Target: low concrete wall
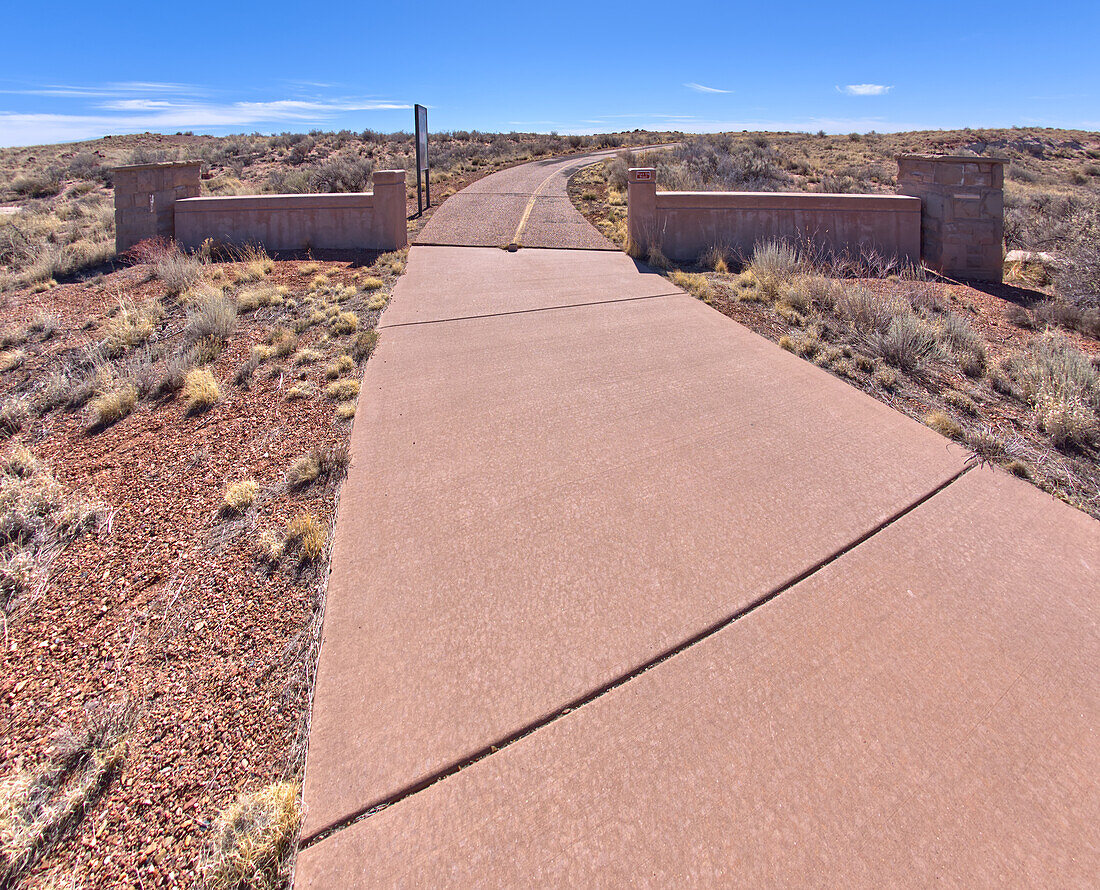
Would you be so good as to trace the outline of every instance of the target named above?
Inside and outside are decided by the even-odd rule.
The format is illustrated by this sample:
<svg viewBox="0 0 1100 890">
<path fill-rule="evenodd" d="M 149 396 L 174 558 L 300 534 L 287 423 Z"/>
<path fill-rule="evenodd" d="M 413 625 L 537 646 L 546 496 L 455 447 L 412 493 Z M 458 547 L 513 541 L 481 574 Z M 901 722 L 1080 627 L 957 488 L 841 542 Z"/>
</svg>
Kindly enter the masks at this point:
<svg viewBox="0 0 1100 890">
<path fill-rule="evenodd" d="M 259 244 L 270 251 L 313 249 L 398 249 L 407 246 L 405 171 L 378 171 L 373 175 L 374 193 L 309 194 L 191 198 L 175 204 L 176 239 L 186 248 L 194 249 L 209 238 L 218 243 L 233 245 Z"/>
<path fill-rule="evenodd" d="M 185 248 L 194 249 L 210 238 L 217 243 L 240 246 L 258 244 L 271 251 L 307 249 L 364 249 L 393 250 L 407 246 L 405 170 L 377 171 L 373 174 L 374 193 L 200 197 L 200 162 L 123 166 L 115 169 L 116 248 L 120 253 L 145 238 L 162 237 L 179 241 Z"/>
<path fill-rule="evenodd" d="M 115 168 L 113 177 L 114 189 L 116 241 L 116 251 L 121 253 L 142 240 L 159 237 L 170 240 L 175 237 L 174 205 L 177 200 L 198 196 L 200 192 L 200 174 L 201 162 L 192 162 L 132 165 Z"/>
<path fill-rule="evenodd" d="M 666 256 L 677 261 L 693 261 L 712 246 L 749 258 L 756 242 L 774 240 L 808 243 L 825 252 L 859 257 L 871 252 L 917 264 L 920 256 L 921 202 L 918 198 L 901 196 L 750 192 L 656 192 L 656 171 L 652 168 L 632 168 L 628 182 L 628 228 L 631 241 L 646 253 L 651 245 L 659 246 Z"/>
</svg>

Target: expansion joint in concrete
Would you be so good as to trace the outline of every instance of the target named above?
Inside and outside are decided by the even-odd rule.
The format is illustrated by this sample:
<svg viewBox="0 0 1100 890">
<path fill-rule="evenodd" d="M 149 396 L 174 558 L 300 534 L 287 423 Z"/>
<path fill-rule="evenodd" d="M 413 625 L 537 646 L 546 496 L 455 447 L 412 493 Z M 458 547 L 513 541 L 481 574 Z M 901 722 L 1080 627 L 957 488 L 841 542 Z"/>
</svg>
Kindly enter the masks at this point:
<svg viewBox="0 0 1100 890">
<path fill-rule="evenodd" d="M 724 618 L 659 654 L 641 665 L 572 701 L 551 713 L 532 722 L 503 738 L 413 784 L 408 785 L 383 800 L 334 822 L 300 839 L 300 849 L 305 849 L 424 790 L 493 755 L 617 689 L 715 635 L 821 571 L 839 559 L 867 542 L 944 491 L 977 465 L 969 463 L 952 476 L 849 543 Z"/>
<path fill-rule="evenodd" d="M 529 314 L 605 305 L 679 296 L 683 295 L 683 291 L 674 291 L 666 293 L 631 297 L 614 298 L 570 304 L 465 316 L 457 316 L 440 319 L 431 319 L 396 323 L 391 325 L 379 325 L 378 330 L 386 330 L 404 327 L 442 324 L 447 323 Z"/>
</svg>

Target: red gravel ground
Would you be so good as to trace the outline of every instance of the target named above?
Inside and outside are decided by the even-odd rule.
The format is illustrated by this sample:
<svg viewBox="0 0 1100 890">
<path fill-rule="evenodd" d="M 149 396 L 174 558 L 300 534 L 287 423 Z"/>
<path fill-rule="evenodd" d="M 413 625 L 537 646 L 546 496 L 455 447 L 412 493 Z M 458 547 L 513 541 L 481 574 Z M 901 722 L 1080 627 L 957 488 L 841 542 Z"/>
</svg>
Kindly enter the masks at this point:
<svg viewBox="0 0 1100 890">
<path fill-rule="evenodd" d="M 113 704 L 128 703 L 131 722 L 122 769 L 72 833 L 46 854 L 27 879 L 33 886 L 66 875 L 78 886 L 147 888 L 202 885 L 200 866 L 213 821 L 236 794 L 301 774 L 312 667 L 327 569 L 327 553 L 316 563 L 300 564 L 291 551 L 271 570 L 261 557 L 259 537 L 266 529 L 281 533 L 290 517 L 305 509 L 332 529 L 339 479 L 292 491 L 283 483 L 288 464 L 312 449 L 337 449 L 348 441 L 351 423 L 334 417 L 334 403 L 325 398 L 325 360 L 298 368 L 287 357 L 259 365 L 248 388 L 231 382 L 270 327 L 295 315 L 287 309 L 269 307 L 241 316 L 235 334 L 212 367 L 224 398 L 205 414 L 187 415 L 178 397 L 162 401 L 143 398 L 130 416 L 99 432 L 88 433 L 86 412 L 58 410 L 33 419 L 16 435 L 53 473 L 73 499 L 98 508 L 100 526 L 59 550 L 41 588 L 20 598 L 4 618 L 0 689 L 0 779 L 42 763 L 60 732 L 80 729 Z M 59 318 L 55 337 L 23 346 L 29 356 L 22 366 L 0 376 L 0 397 L 33 388 L 59 353 L 95 339 L 95 328 L 82 330 L 89 319 L 101 320 L 122 292 L 137 303 L 160 295 L 164 289 L 139 265 L 90 282 L 61 285 L 43 293 L 10 295 L 1 311 L 4 326 L 20 326 L 42 309 Z M 219 510 L 227 482 L 251 476 L 261 487 L 254 506 L 232 519 Z M 313 273 L 302 274 L 303 262 L 279 262 L 267 280 L 288 286 L 292 296 L 304 292 Z M 303 332 L 301 343 L 336 355 L 353 337 L 322 341 L 323 324 Z M 345 261 L 319 264 L 334 284 L 351 282 L 362 270 Z M 360 330 L 375 324 L 380 313 L 363 308 L 371 295 L 362 293 L 339 307 L 359 312 Z M 317 395 L 288 402 L 285 392 L 301 376 Z M 170 310 L 159 332 L 169 340 L 183 328 Z M 394 270 L 372 270 L 392 283 Z"/>
</svg>

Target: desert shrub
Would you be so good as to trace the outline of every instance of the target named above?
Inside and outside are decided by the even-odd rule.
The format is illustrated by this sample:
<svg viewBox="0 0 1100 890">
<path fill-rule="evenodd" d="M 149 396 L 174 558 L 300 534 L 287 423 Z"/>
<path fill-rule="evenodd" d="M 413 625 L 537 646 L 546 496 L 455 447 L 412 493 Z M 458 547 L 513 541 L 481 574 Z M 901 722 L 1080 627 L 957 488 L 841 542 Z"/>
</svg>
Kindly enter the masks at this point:
<svg viewBox="0 0 1100 890">
<path fill-rule="evenodd" d="M 363 192 L 368 190 L 373 170 L 373 161 L 369 158 L 360 157 L 349 154 L 342 154 L 329 157 L 309 171 L 309 192 Z"/>
<path fill-rule="evenodd" d="M 1048 251 L 1057 254 L 1061 262 L 1053 275 L 1056 288 L 1064 301 L 1086 308 L 1100 308 L 1100 197 L 1094 194 L 1067 195 L 1047 193 L 1030 194 L 1026 200 L 1006 202 L 1005 215 L 1006 246 L 1032 251 Z"/>
<path fill-rule="evenodd" d="M 1056 447 L 1082 447 L 1096 441 L 1100 434 L 1097 415 L 1100 410 L 1100 379 L 1095 368 L 1086 356 L 1060 335 L 1049 333 L 1032 341 L 1026 352 L 1005 363 L 1005 369 L 1019 389 L 1021 394 L 1033 407 L 1033 419 L 1038 429 L 1047 433 Z"/>
<path fill-rule="evenodd" d="M 155 259 L 153 270 L 155 277 L 164 284 L 169 295 L 176 296 L 183 293 L 192 287 L 200 280 L 204 267 L 200 260 L 181 251 L 177 245 L 174 244 Z"/>
<path fill-rule="evenodd" d="M 659 153 L 656 160 L 657 180 L 663 188 L 689 191 L 720 190 L 775 191 L 791 179 L 783 169 L 778 151 L 768 142 L 762 143 L 727 134 L 707 134 L 684 137 L 675 149 Z M 621 186 L 611 183 L 612 187 L 622 190 L 626 185 Z"/>
<path fill-rule="evenodd" d="M 210 291 L 199 295 L 194 304 L 187 312 L 187 324 L 184 337 L 190 342 L 195 343 L 205 340 L 212 340 L 224 344 L 232 335 L 236 327 L 238 311 L 236 303 L 222 293 Z"/>
<path fill-rule="evenodd" d="M 915 371 L 935 349 L 936 343 L 935 334 L 928 325 L 911 312 L 902 312 L 892 318 L 884 331 L 876 332 L 870 340 L 870 345 L 884 360 L 906 371 Z"/>
<path fill-rule="evenodd" d="M 361 331 L 356 337 L 352 345 L 351 352 L 353 359 L 357 362 L 362 362 L 370 358 L 376 348 L 379 338 L 379 334 L 377 330 Z"/>
<path fill-rule="evenodd" d="M 259 792 L 240 794 L 215 822 L 203 869 L 205 885 L 215 890 L 272 890 L 289 881 L 289 861 L 297 837 L 300 815 L 297 786 L 286 781 L 264 787 Z"/>
<path fill-rule="evenodd" d="M 1027 330 L 1034 330 L 1036 327 L 1035 317 L 1022 306 L 1015 304 L 1010 304 L 1005 313 L 1006 319 L 1011 323 Z"/>
<path fill-rule="evenodd" d="M 953 313 L 945 313 L 940 320 L 939 337 L 958 358 L 962 369 L 970 377 L 980 377 L 984 371 L 987 363 L 987 354 L 985 342 L 963 318 Z"/>
<path fill-rule="evenodd" d="M 779 288 L 778 299 L 795 310 L 805 313 L 815 308 L 822 309 L 832 309 L 835 304 L 836 285 L 826 277 L 816 274 L 799 275 Z"/>
<path fill-rule="evenodd" d="M 71 178 L 81 180 L 107 182 L 110 178 L 110 169 L 102 163 L 97 155 L 89 151 L 82 151 L 75 155 L 69 163 L 68 174 Z"/>
<path fill-rule="evenodd" d="M 837 314 L 844 320 L 855 335 L 866 338 L 886 331 L 894 317 L 902 312 L 909 311 L 896 296 L 879 293 L 863 286 L 842 286 L 836 290 L 834 297 Z"/>
<path fill-rule="evenodd" d="M 167 358 L 159 378 L 153 389 L 153 394 L 159 397 L 169 396 L 178 392 L 184 387 L 186 375 L 197 363 L 195 354 L 192 349 L 185 345 Z"/>
<path fill-rule="evenodd" d="M 41 174 L 18 177 L 11 182 L 11 188 L 18 196 L 33 198 L 40 198 L 51 197 L 61 192 L 62 184 L 60 173 L 56 168 L 51 168 Z"/>
<path fill-rule="evenodd" d="M 183 395 L 188 413 L 195 413 L 211 408 L 221 397 L 221 391 L 216 379 L 208 369 L 194 368 L 186 373 L 184 378 Z"/>
<path fill-rule="evenodd" d="M 770 299 L 775 299 L 779 296 L 781 288 L 787 284 L 798 274 L 802 267 L 798 252 L 792 245 L 778 241 L 756 243 L 748 268 L 752 273 L 761 292 Z"/>
<path fill-rule="evenodd" d="M 1036 305 L 1034 312 L 1035 319 L 1041 324 L 1060 326 L 1070 330 L 1075 330 L 1094 338 L 1100 338 L 1100 308 L 1085 308 L 1079 305 L 1061 300 L 1048 300 Z"/>
</svg>

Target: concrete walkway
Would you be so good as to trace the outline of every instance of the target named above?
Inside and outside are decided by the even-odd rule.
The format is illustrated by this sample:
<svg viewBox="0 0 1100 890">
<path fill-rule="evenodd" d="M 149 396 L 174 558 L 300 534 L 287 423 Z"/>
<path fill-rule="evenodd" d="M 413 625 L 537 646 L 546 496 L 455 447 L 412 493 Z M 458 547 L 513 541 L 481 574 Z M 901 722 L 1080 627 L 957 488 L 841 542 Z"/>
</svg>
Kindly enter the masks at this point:
<svg viewBox="0 0 1100 890">
<path fill-rule="evenodd" d="M 1086 885 L 1100 870 L 1100 703 L 1097 693 L 1100 524 L 1003 473 L 970 467 L 959 447 L 704 306 L 615 251 L 416 247 L 383 320 L 381 343 L 366 372 L 352 439 L 353 466 L 341 500 L 308 753 L 298 887 L 409 886 L 930 885 Z M 520 174 L 507 170 L 450 199 L 433 221 L 477 244 L 501 185 L 517 188 Z M 565 165 L 551 179 L 526 170 L 526 208 L 537 187 L 563 189 Z M 547 230 L 563 241 L 580 217 L 570 205 Z"/>
</svg>

